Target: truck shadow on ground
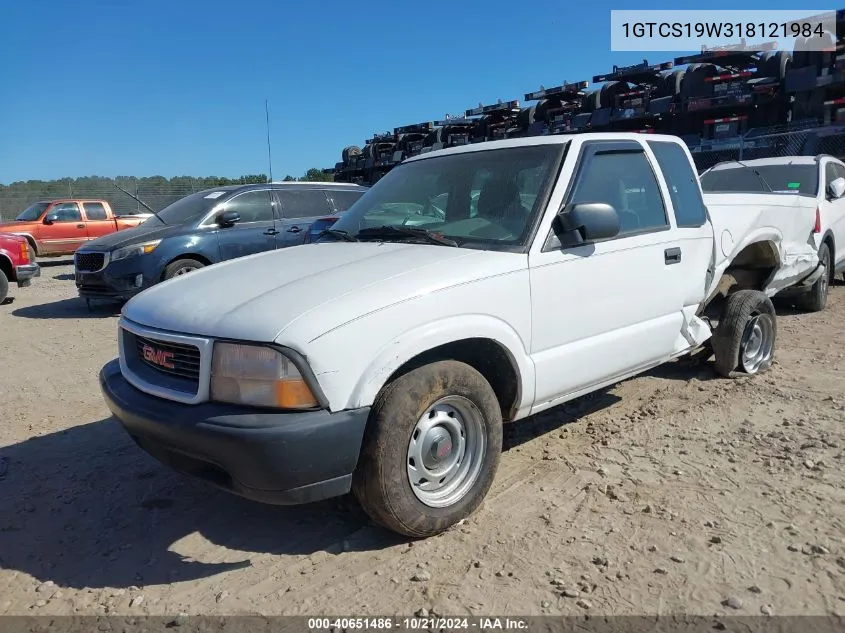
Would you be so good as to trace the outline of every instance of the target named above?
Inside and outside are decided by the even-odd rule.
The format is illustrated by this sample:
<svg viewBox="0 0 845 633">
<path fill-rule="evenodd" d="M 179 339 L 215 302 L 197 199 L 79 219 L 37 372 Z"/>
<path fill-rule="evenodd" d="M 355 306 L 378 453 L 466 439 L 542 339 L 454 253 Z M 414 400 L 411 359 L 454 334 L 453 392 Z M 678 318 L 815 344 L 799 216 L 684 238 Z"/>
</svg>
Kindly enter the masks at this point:
<svg viewBox="0 0 845 633">
<path fill-rule="evenodd" d="M 130 587 L 196 580 L 251 566 L 250 554 L 307 555 L 322 551 L 337 554 L 346 551 L 376 551 L 404 543 L 406 539 L 373 525 L 351 495 L 310 505 L 283 507 L 256 504 L 168 470 L 135 445 L 115 419 L 110 418 L 29 439 L 0 450 L 0 566 L 32 575 L 38 582 L 51 580 L 60 586 L 78 588 Z M 580 420 L 621 400 L 608 389 L 572 401 L 504 428 L 504 448 L 508 451 L 540 436 Z"/>
<path fill-rule="evenodd" d="M 92 302 L 89 308 L 84 299 L 77 297 L 52 302 L 24 307 L 14 310 L 11 314 L 17 317 L 40 320 L 49 319 L 79 319 L 112 317 L 119 315 L 122 304 L 115 302 Z"/>
</svg>

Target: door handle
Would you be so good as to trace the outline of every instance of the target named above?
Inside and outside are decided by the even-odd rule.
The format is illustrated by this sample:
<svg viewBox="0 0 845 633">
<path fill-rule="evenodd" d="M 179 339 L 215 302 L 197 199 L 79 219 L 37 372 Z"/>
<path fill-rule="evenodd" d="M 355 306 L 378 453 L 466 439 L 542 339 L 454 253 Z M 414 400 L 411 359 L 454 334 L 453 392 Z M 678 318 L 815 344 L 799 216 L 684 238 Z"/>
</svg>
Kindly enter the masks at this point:
<svg viewBox="0 0 845 633">
<path fill-rule="evenodd" d="M 270 229 L 266 230 L 264 233 L 265 235 L 272 236 L 276 235 L 280 232 L 273 228 Z"/>
<path fill-rule="evenodd" d="M 287 230 L 287 232 L 296 233 L 297 233 L 301 232 L 302 228 L 301 230 L 298 226 L 293 226 Z"/>
<path fill-rule="evenodd" d="M 83 229 L 85 228 L 85 225 L 83 224 L 78 224 L 77 223 L 76 228 Z"/>
<path fill-rule="evenodd" d="M 664 256 L 665 264 L 668 265 L 676 264 L 681 262 L 681 257 L 682 253 L 680 247 L 675 247 L 673 248 L 669 248 L 664 250 Z"/>
</svg>

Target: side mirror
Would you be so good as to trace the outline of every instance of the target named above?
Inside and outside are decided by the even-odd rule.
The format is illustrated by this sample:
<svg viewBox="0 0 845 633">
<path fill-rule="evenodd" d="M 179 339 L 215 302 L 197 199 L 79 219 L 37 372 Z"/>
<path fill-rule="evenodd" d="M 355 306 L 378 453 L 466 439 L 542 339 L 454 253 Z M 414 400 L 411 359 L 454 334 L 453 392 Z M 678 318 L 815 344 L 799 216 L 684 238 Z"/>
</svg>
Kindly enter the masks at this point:
<svg viewBox="0 0 845 633">
<path fill-rule="evenodd" d="M 829 194 L 832 199 L 838 199 L 842 198 L 845 193 L 845 178 L 841 177 L 832 181 L 829 187 Z"/>
<path fill-rule="evenodd" d="M 43 224 L 47 225 L 51 225 L 59 219 L 57 214 L 49 214 L 45 216 L 43 220 Z"/>
<path fill-rule="evenodd" d="M 584 242 L 588 242 L 615 237 L 619 233 L 620 227 L 619 218 L 615 209 L 610 204 L 595 202 L 586 202 L 570 205 L 563 208 L 556 218 L 560 229 L 563 233 L 561 240 L 563 246 L 573 246 Z"/>
<path fill-rule="evenodd" d="M 234 211 L 224 211 L 217 216 L 216 221 L 219 226 L 224 227 L 229 227 L 235 224 L 241 220 L 240 216 L 238 212 Z"/>
</svg>

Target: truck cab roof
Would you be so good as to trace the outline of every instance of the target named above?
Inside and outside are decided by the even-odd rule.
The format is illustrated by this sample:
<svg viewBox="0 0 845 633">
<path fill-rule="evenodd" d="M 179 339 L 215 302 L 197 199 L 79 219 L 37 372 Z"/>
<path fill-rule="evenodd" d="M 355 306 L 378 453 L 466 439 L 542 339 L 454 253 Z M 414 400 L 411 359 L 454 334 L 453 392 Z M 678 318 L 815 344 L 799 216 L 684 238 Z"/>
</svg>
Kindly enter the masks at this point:
<svg viewBox="0 0 845 633">
<path fill-rule="evenodd" d="M 544 145 L 561 145 L 577 139 L 583 142 L 598 140 L 605 140 L 664 141 L 686 146 L 680 138 L 674 135 L 658 134 L 650 134 L 646 137 L 642 134 L 634 132 L 588 132 L 586 133 L 523 137 L 481 142 L 436 150 L 417 156 L 409 158 L 403 162 L 409 162 L 434 158 L 440 156 L 461 153 L 520 147 Z"/>
</svg>

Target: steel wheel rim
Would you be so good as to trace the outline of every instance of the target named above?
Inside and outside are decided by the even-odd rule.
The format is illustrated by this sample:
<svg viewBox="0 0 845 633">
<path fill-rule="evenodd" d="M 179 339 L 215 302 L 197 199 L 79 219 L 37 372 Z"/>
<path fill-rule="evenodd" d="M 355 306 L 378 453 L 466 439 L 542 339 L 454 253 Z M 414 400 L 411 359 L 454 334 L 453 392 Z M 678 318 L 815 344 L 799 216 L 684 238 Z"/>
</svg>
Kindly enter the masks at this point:
<svg viewBox="0 0 845 633">
<path fill-rule="evenodd" d="M 471 401 L 461 396 L 448 396 L 438 400 L 427 409 L 416 423 L 410 437 L 406 462 L 408 479 L 412 490 L 417 499 L 429 507 L 440 508 L 453 505 L 462 499 L 478 480 L 486 451 L 486 436 L 481 412 Z"/>
<path fill-rule="evenodd" d="M 747 324 L 741 340 L 740 351 L 741 366 L 746 373 L 753 374 L 769 363 L 772 357 L 774 345 L 774 326 L 771 315 L 766 314 L 755 315 Z"/>
<path fill-rule="evenodd" d="M 182 275 L 187 274 L 193 270 L 193 268 L 189 267 L 180 267 L 175 271 L 174 276 L 178 276 Z"/>
</svg>

